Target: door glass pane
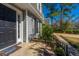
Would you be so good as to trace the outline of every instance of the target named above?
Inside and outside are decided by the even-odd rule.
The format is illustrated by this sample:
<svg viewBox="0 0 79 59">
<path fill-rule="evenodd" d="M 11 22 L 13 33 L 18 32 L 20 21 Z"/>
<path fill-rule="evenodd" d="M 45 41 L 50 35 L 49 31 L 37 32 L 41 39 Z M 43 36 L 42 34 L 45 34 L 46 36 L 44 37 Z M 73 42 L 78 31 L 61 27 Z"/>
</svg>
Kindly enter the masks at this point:
<svg viewBox="0 0 79 59">
<path fill-rule="evenodd" d="M 20 38 L 20 15 L 18 15 L 18 38 Z"/>
</svg>

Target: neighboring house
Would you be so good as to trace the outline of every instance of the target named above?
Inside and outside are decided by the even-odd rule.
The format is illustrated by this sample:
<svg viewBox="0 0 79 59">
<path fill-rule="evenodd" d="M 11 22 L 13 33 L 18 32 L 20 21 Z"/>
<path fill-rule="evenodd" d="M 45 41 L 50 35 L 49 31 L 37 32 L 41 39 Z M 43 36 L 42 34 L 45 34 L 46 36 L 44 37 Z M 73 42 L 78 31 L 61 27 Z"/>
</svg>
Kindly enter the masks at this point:
<svg viewBox="0 0 79 59">
<path fill-rule="evenodd" d="M 43 7 L 39 8 L 41 4 L 39 2 L 38 4 L 34 3 L 35 4 L 31 3 L 13 3 L 9 4 L 7 3 L 3 3 L 1 4 L 0 5 L 0 50 L 3 50 L 8 48 L 19 43 L 23 43 L 24 42 L 28 43 L 31 39 L 37 36 L 38 36 L 38 34 L 42 32 L 42 24 L 43 22 L 42 23 L 43 17 L 42 13 L 41 10 L 42 12 L 42 8 Z"/>
</svg>

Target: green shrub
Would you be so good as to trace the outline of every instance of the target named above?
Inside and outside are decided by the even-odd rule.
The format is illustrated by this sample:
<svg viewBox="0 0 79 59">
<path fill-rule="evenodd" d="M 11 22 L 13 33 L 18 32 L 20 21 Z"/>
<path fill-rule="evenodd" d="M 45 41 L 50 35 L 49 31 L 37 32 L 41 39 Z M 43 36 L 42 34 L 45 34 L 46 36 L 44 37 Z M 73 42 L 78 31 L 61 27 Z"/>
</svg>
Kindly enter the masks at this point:
<svg viewBox="0 0 79 59">
<path fill-rule="evenodd" d="M 68 29 L 64 31 L 67 33 L 73 33 L 73 30 L 72 29 Z"/>
<path fill-rule="evenodd" d="M 64 49 L 60 47 L 56 47 L 54 51 L 57 56 L 65 56 L 65 54 Z"/>
<path fill-rule="evenodd" d="M 79 34 L 79 30 L 73 30 L 74 35 L 75 34 Z"/>
<path fill-rule="evenodd" d="M 42 39 L 45 40 L 46 44 L 47 42 L 51 42 L 52 41 L 52 37 L 53 29 L 50 25 L 44 24 L 43 23 L 42 32 Z"/>
<path fill-rule="evenodd" d="M 64 32 L 68 33 L 79 34 L 79 30 L 75 30 L 69 29 Z"/>
<path fill-rule="evenodd" d="M 62 30 L 58 27 L 59 28 L 55 28 L 54 27 L 53 32 L 60 33 L 64 32 L 64 30 Z"/>
</svg>

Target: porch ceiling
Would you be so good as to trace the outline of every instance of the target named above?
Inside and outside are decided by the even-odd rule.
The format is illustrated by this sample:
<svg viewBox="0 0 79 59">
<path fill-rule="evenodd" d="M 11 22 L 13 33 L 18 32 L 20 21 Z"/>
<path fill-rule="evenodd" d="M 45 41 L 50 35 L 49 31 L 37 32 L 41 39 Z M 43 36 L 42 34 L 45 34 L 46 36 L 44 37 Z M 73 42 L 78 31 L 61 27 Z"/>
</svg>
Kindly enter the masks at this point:
<svg viewBox="0 0 79 59">
<path fill-rule="evenodd" d="M 44 20 L 43 19 L 42 14 L 37 10 L 29 3 L 15 3 L 13 4 L 19 8 L 19 9 L 23 10 L 27 10 L 27 9 L 31 12 L 38 18 L 39 18 L 40 21 Z M 28 8 L 28 6 L 29 6 L 29 7 Z"/>
</svg>

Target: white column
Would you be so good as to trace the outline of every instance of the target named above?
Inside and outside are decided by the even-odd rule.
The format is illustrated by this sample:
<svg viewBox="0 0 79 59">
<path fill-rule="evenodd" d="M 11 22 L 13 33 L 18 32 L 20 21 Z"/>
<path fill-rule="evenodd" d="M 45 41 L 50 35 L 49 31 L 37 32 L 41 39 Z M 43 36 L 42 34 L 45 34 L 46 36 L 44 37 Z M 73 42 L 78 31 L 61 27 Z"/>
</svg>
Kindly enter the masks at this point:
<svg viewBox="0 0 79 59">
<path fill-rule="evenodd" d="M 40 2 L 40 13 L 42 13 L 42 4 Z"/>
<path fill-rule="evenodd" d="M 16 12 L 16 44 L 18 44 L 18 17 Z"/>
<path fill-rule="evenodd" d="M 37 9 L 41 14 L 42 12 L 42 4 L 41 3 L 37 3 Z"/>
<path fill-rule="evenodd" d="M 23 44 L 23 16 L 22 13 L 20 18 L 21 18 L 20 30 L 21 41 Z"/>
<path fill-rule="evenodd" d="M 29 41 L 28 34 L 28 19 L 29 21 L 27 11 L 26 9 L 26 43 L 30 42 Z"/>
<path fill-rule="evenodd" d="M 39 12 L 39 3 L 37 3 L 37 9 Z"/>
</svg>

